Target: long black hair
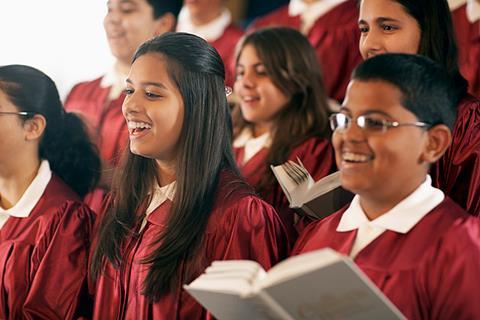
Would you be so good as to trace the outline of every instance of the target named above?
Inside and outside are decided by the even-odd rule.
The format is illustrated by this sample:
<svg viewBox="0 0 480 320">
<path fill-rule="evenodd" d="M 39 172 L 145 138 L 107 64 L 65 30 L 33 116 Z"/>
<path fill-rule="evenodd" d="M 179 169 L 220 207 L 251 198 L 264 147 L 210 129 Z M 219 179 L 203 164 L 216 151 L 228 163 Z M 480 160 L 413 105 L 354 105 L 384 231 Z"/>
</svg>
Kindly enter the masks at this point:
<svg viewBox="0 0 480 320">
<path fill-rule="evenodd" d="M 39 154 L 40 158 L 48 160 L 52 171 L 63 180 L 82 197 L 97 184 L 99 179 L 101 162 L 96 148 L 88 136 L 86 128 L 83 122 L 76 114 L 65 112 L 55 84 L 52 79 L 42 72 L 32 67 L 21 65 L 8 65 L 0 67 L 0 79 L 1 89 L 20 111 L 26 111 L 32 113 L 22 118 L 26 120 L 36 114 L 42 115 L 46 120 L 46 128 L 40 141 Z"/>
<path fill-rule="evenodd" d="M 272 144 L 269 150 L 265 164 L 280 164 L 286 161 L 289 154 L 294 147 L 309 137 L 316 136 L 330 138 L 331 133 L 328 124 L 329 106 L 325 88 L 323 82 L 320 66 L 314 49 L 306 37 L 296 30 L 284 27 L 272 27 L 258 30 L 245 36 L 239 43 L 237 47 L 236 64 L 244 48 L 249 45 L 253 46 L 260 60 L 265 67 L 268 75 L 276 86 L 290 99 L 285 107 L 280 111 L 275 120 L 275 127 L 272 137 Z M 238 104 L 233 110 L 234 130 L 234 136 L 238 136 L 245 127 L 253 125 L 244 119 Z M 262 179 L 257 187 L 259 191 L 269 190 L 276 181 L 271 170 L 267 169 L 267 173 Z"/>
<path fill-rule="evenodd" d="M 457 100 L 461 100 L 467 92 L 468 87 L 468 83 L 459 71 L 458 56 L 458 51 L 451 14 L 447 0 L 394 0 L 404 7 L 407 13 L 413 17 L 417 22 L 421 31 L 421 39 L 418 53 L 427 57 L 438 63 L 444 67 L 453 79 L 457 93 Z"/>
<path fill-rule="evenodd" d="M 150 266 L 143 288 L 143 294 L 153 301 L 176 288 L 181 273 L 180 266 L 184 261 L 189 262 L 195 261 L 195 255 L 202 242 L 203 236 L 211 211 L 220 173 L 224 169 L 229 169 L 238 174 L 231 147 L 232 128 L 230 115 L 225 93 L 224 78 L 225 73 L 223 63 L 217 51 L 204 40 L 194 35 L 183 33 L 167 33 L 141 44 L 134 56 L 133 61 L 146 54 L 155 54 L 167 60 L 168 75 L 181 93 L 185 108 L 183 125 L 179 139 L 176 160 L 176 192 L 169 215 L 167 224 L 154 243 L 155 251 L 143 261 Z M 156 181 L 156 163 L 154 159 L 148 159 L 134 154 L 127 150 L 122 164 L 114 180 L 112 194 L 113 200 L 102 223 L 92 264 L 93 279 L 97 276 L 105 259 L 112 263 L 117 268 L 122 262 L 122 245 L 126 237 L 136 230 L 143 216 L 136 213 L 147 201 Z"/>
</svg>

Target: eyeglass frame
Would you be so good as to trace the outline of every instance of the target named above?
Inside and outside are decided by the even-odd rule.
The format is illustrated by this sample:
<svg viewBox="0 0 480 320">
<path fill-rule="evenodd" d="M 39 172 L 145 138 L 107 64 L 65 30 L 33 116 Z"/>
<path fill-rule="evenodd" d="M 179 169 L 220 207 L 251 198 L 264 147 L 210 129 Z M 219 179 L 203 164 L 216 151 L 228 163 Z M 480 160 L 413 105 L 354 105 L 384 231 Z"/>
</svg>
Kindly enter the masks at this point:
<svg viewBox="0 0 480 320">
<path fill-rule="evenodd" d="M 353 122 L 361 129 L 365 132 L 373 132 L 384 133 L 390 128 L 395 128 L 403 126 L 414 126 L 420 128 L 429 129 L 433 125 L 423 122 L 419 121 L 415 122 L 405 122 L 391 121 L 382 119 L 376 120 L 382 122 L 382 129 L 377 131 L 377 130 L 370 128 L 370 131 L 365 125 L 366 121 L 363 121 L 364 124 L 359 123 L 359 119 L 365 119 L 369 115 L 361 115 L 357 117 L 353 118 L 341 112 L 331 114 L 328 118 L 329 120 L 330 127 L 334 132 L 338 130 L 338 132 L 343 132 L 350 127 Z M 338 129 L 340 127 L 334 128 L 333 121 L 339 115 L 343 115 L 347 120 L 347 126 L 342 129 Z"/>
<path fill-rule="evenodd" d="M 0 111 L 0 116 L 5 115 L 10 115 L 27 116 L 31 116 L 36 114 L 35 112 L 23 111 L 14 112 Z"/>
</svg>

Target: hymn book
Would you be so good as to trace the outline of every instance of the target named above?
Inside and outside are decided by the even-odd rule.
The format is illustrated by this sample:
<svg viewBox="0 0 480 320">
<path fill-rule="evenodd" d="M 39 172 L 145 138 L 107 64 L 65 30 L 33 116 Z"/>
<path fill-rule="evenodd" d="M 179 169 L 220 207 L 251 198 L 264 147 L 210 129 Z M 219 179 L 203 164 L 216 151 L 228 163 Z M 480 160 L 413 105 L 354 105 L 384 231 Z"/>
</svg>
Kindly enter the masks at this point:
<svg viewBox="0 0 480 320">
<path fill-rule="evenodd" d="M 325 248 L 289 258 L 275 266 L 267 272 L 257 262 L 246 260 L 215 261 L 206 269 L 204 273 L 184 288 L 201 304 L 219 320 L 269 320 L 318 319 L 322 320 L 339 319 L 365 320 L 376 319 L 405 319 L 401 313 L 354 263 L 351 259 L 340 254 L 329 248 Z"/>
<path fill-rule="evenodd" d="M 339 210 L 347 204 L 351 202 L 353 194 L 342 188 L 339 171 L 333 173 L 315 182 L 311 175 L 303 165 L 299 159 L 298 162 L 289 161 L 281 165 L 271 167 L 274 174 L 289 202 L 291 208 L 295 209 L 299 214 L 308 216 L 314 219 L 321 219 Z"/>
</svg>

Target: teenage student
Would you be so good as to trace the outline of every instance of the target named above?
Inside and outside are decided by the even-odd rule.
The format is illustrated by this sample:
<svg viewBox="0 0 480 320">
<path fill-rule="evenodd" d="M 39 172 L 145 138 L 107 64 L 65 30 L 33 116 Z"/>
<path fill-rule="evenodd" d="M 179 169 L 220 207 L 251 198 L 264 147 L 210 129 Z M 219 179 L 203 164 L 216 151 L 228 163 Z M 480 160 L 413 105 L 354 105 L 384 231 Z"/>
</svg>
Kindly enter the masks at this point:
<svg viewBox="0 0 480 320">
<path fill-rule="evenodd" d="M 56 86 L 50 78 L 39 70 L 23 65 L 0 66 L 0 278 L 0 319 L 76 319 L 81 316 L 88 316 L 85 300 L 89 250 L 95 215 L 80 199 L 94 187 L 99 178 L 100 159 L 79 116 L 64 111 Z"/>
<path fill-rule="evenodd" d="M 255 196 L 253 189 L 244 182 L 237 170 L 231 147 L 231 121 L 224 83 L 224 68 L 220 55 L 204 40 L 189 33 L 167 33 L 141 45 L 135 55 L 126 83 L 126 97 L 122 109 L 129 130 L 130 144 L 113 186 L 112 195 L 104 213 L 92 261 L 92 272 L 95 283 L 94 319 L 205 319 L 208 313 L 181 288 L 200 275 L 213 260 L 236 259 L 252 259 L 269 268 L 287 254 L 288 245 L 281 222 L 272 207 Z"/>
<path fill-rule="evenodd" d="M 341 112 L 330 117 L 337 165 L 340 169 L 342 186 L 356 194 L 350 205 L 321 221 L 310 224 L 297 242 L 294 255 L 322 248 L 329 247 L 351 258 L 408 319 L 476 319 L 480 317 L 480 305 L 475 293 L 478 289 L 478 275 L 480 271 L 480 220 L 470 215 L 439 189 L 435 188 L 428 173 L 430 165 L 440 158 L 451 142 L 451 128 L 454 122 L 456 97 L 449 76 L 440 65 L 420 55 L 384 54 L 367 60 L 354 71 Z"/>
</svg>

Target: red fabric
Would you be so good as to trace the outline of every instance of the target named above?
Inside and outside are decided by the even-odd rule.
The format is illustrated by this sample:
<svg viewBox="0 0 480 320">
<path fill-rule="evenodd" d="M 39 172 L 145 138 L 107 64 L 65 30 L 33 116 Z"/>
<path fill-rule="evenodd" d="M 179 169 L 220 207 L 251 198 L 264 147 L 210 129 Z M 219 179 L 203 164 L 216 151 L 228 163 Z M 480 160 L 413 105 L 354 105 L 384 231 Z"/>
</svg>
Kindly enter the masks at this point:
<svg viewBox="0 0 480 320">
<path fill-rule="evenodd" d="M 184 283 L 189 283 L 203 272 L 214 260 L 245 259 L 255 260 L 267 269 L 283 258 L 288 253 L 287 243 L 281 223 L 273 208 L 251 194 L 250 189 L 230 173 L 224 172 L 221 177 L 215 201 L 204 237 L 204 241 L 199 253 L 199 259 L 192 279 L 185 279 L 186 264 L 181 265 L 182 277 L 178 284 L 178 290 Z M 137 238 L 130 238 L 125 241 L 125 248 L 122 252 L 124 258 L 120 270 L 114 269 L 110 263 L 105 264 L 105 270 L 100 276 L 96 284 L 94 319 L 169 319 L 208 319 L 209 315 L 187 292 L 181 290 L 176 294 L 168 294 L 155 303 L 150 303 L 140 292 L 148 270 L 140 261 L 151 252 L 150 244 L 163 228 L 172 202 L 168 200 L 148 216 L 146 225 Z"/>
<path fill-rule="evenodd" d="M 64 183 L 57 177 L 53 176 L 40 200 L 27 218 L 10 217 L 0 231 L 0 319 L 74 319 L 81 315 L 80 313 L 88 310 L 88 303 L 85 299 L 87 275 L 87 261 L 91 235 L 94 222 L 94 215 Z"/>
<path fill-rule="evenodd" d="M 480 216 L 480 100 L 468 95 L 460 103 L 457 110 L 457 117 L 452 134 L 452 143 L 442 158 L 432 166 L 431 173 L 433 181 L 433 185 L 441 189 L 450 197 L 472 215 L 476 216 Z"/>
<path fill-rule="evenodd" d="M 125 95 L 121 94 L 117 99 L 110 101 L 108 99 L 110 88 L 104 88 L 100 86 L 101 78 L 95 80 L 78 84 L 72 89 L 67 98 L 65 104 L 66 111 L 70 111 L 80 112 L 85 118 L 94 140 L 98 148 L 102 160 L 109 166 L 115 167 L 118 163 L 121 155 L 128 143 L 128 129 L 121 109 Z M 95 212 L 99 212 L 102 203 L 106 193 L 106 191 L 99 188 L 88 194 L 84 200 Z"/>
<path fill-rule="evenodd" d="M 480 305 L 475 294 L 478 290 L 478 276 L 480 272 L 480 221 L 467 215 L 465 211 L 448 198 L 447 198 L 429 213 L 407 234 L 401 234 L 388 230 L 359 252 L 354 261 L 377 286 L 399 309 L 409 319 L 480 319 Z M 299 239 L 293 253 L 295 255 L 322 248 L 329 247 L 343 254 L 348 255 L 353 245 L 357 231 L 337 232 L 336 229 L 345 208 L 337 213 L 309 226 Z"/>
<path fill-rule="evenodd" d="M 346 90 L 352 71 L 362 60 L 358 47 L 360 36 L 358 25 L 358 9 L 356 0 L 348 0 L 334 8 L 319 18 L 317 20 L 309 31 L 307 37 L 312 45 L 316 50 L 319 62 L 322 68 L 323 77 L 328 96 L 339 101 L 344 99 Z M 256 19 L 248 29 L 249 32 L 263 27 L 272 26 L 285 26 L 300 30 L 300 16 L 291 17 L 288 13 L 288 4 L 260 18 Z"/>
<path fill-rule="evenodd" d="M 317 180 L 335 171 L 335 166 L 334 153 L 331 143 L 326 139 L 316 137 L 312 137 L 293 148 L 288 157 L 288 160 L 296 161 L 300 159 L 315 180 Z M 283 191 L 277 182 L 274 187 L 267 192 L 260 193 L 263 199 L 272 205 L 278 213 L 287 229 L 290 242 L 293 245 L 300 231 L 310 222 L 308 219 L 302 219 L 296 224 L 295 211 L 289 207 L 289 203 Z M 248 161 L 244 164 L 241 163 L 244 156 L 244 148 L 234 148 L 234 152 L 236 160 L 242 174 L 250 185 L 257 187 L 260 181 L 266 174 L 266 170 L 271 170 L 265 161 L 269 149 L 264 148 Z"/>
<path fill-rule="evenodd" d="M 210 43 L 218 52 L 222 58 L 225 66 L 225 73 L 226 71 L 225 82 L 227 86 L 233 87 L 235 79 L 235 49 L 237 43 L 243 35 L 243 31 L 239 28 L 232 24 L 230 24 L 225 30 L 220 38 Z"/>
<path fill-rule="evenodd" d="M 467 18 L 466 11 L 466 4 L 452 11 L 452 18 L 455 29 L 456 37 L 459 49 L 459 61 L 461 73 L 469 81 L 469 91 L 475 96 L 480 97 L 480 19 L 473 23 L 470 23 Z"/>
</svg>

